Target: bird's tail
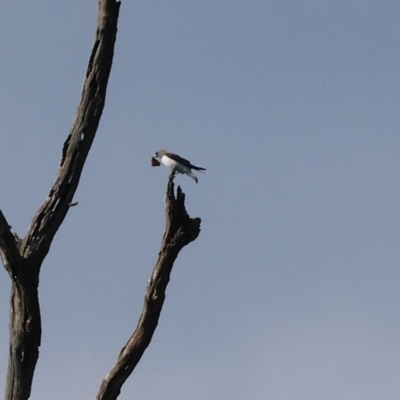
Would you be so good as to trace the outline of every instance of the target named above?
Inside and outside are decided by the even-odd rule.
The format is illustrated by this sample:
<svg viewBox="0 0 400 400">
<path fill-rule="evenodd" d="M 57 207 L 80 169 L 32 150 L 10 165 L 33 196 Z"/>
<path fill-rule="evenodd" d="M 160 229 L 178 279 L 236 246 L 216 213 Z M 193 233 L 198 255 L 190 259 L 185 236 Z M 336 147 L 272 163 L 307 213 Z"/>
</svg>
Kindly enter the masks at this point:
<svg viewBox="0 0 400 400">
<path fill-rule="evenodd" d="M 207 170 L 204 168 L 191 165 L 191 168 L 196 170 L 199 171 L 203 171 Z"/>
</svg>

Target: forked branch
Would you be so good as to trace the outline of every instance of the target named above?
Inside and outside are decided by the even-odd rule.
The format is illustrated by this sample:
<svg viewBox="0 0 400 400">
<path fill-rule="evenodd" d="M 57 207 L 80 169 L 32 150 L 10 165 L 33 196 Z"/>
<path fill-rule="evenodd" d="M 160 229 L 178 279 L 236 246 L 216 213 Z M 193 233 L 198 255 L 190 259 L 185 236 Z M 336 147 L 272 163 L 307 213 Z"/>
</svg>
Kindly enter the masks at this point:
<svg viewBox="0 0 400 400">
<path fill-rule="evenodd" d="M 115 400 L 120 393 L 122 385 L 130 375 L 138 363 L 151 340 L 157 326 L 165 298 L 165 294 L 174 262 L 182 248 L 197 238 L 200 232 L 200 218 L 190 218 L 185 207 L 185 195 L 178 185 L 176 197 L 175 198 L 174 187 L 174 174 L 170 174 L 166 194 L 165 207 L 166 227 L 157 261 L 147 286 L 143 309 L 136 328 L 134 332 L 120 353 L 114 366 L 103 380 L 96 400 Z"/>
</svg>

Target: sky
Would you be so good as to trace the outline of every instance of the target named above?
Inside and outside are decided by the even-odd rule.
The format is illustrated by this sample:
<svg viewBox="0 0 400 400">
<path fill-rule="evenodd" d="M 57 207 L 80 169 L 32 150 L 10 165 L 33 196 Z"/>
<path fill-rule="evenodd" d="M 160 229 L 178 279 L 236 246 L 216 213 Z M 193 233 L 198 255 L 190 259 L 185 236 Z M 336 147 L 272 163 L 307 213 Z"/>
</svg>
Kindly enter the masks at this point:
<svg viewBox="0 0 400 400">
<path fill-rule="evenodd" d="M 265 400 L 397 400 L 400 389 L 400 214 L 399 210 L 400 190 L 400 49 L 398 43 L 400 8 L 399 1 L 315 1 L 139 0 L 122 2 L 115 55 L 104 113 L 74 200 L 80 203 L 67 214 L 41 270 L 40 290 L 43 330 L 42 343 L 31 396 L 32 400 L 93 400 L 103 379 L 135 327 L 142 308 L 146 284 L 156 260 L 164 229 L 164 199 L 169 169 L 150 167 L 150 157 L 164 147 L 207 169 L 197 184 L 186 175 L 175 178 L 185 193 L 188 214 L 203 219 L 199 238 L 183 249 L 175 263 L 161 319 L 150 346 L 124 387 L 119 399 Z M 0 18 L 0 207 L 15 232 L 23 236 L 55 179 L 63 144 L 73 121 L 94 36 L 98 2 L 20 1 L 3 3 Z M 7 366 L 10 281 L 4 269 L 0 276 L 0 392 L 4 391 Z"/>
</svg>

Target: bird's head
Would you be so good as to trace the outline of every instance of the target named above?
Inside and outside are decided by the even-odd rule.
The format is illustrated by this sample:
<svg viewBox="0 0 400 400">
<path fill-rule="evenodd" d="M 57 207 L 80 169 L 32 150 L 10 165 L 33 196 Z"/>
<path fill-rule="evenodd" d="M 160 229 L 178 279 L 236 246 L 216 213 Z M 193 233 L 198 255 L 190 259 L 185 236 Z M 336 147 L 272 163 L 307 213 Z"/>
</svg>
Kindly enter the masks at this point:
<svg viewBox="0 0 400 400">
<path fill-rule="evenodd" d="M 157 158 L 161 158 L 167 151 L 164 149 L 162 149 L 158 151 L 155 153 L 155 155 Z"/>
</svg>

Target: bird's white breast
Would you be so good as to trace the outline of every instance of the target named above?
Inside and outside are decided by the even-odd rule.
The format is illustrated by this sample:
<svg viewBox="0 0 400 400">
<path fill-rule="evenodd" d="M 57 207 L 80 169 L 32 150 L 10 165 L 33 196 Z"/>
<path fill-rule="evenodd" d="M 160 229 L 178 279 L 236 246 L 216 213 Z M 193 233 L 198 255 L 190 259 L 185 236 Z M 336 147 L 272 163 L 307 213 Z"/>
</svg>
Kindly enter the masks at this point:
<svg viewBox="0 0 400 400">
<path fill-rule="evenodd" d="M 162 163 L 168 167 L 172 168 L 177 166 L 179 164 L 176 161 L 170 158 L 165 155 L 164 154 L 161 158 Z"/>
<path fill-rule="evenodd" d="M 184 173 L 185 173 L 188 171 L 190 171 L 190 169 L 181 164 L 165 155 L 164 154 L 161 158 L 161 162 L 165 165 L 170 168 L 173 168 L 179 172 Z"/>
</svg>

